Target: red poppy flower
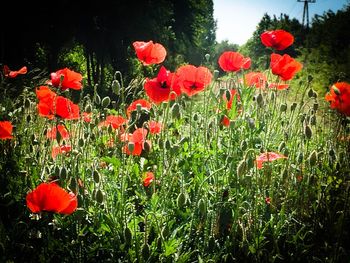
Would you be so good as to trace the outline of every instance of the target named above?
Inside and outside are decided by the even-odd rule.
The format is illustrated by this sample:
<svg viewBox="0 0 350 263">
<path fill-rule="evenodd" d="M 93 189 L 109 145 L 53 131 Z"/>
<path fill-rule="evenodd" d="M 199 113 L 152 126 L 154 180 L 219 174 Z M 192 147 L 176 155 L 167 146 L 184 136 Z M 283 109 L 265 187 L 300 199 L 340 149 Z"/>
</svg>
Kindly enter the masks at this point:
<svg viewBox="0 0 350 263">
<path fill-rule="evenodd" d="M 14 71 L 10 70 L 8 66 L 6 65 L 4 65 L 3 70 L 5 77 L 14 78 L 18 76 L 20 74 L 26 74 L 27 72 L 27 68 L 28 67 L 24 66 L 20 69 L 18 71 Z"/>
<path fill-rule="evenodd" d="M 266 84 L 267 80 L 266 76 L 263 73 L 259 72 L 251 72 L 244 75 L 244 78 L 246 85 L 250 86 L 254 86 L 257 88 L 264 88 Z"/>
<path fill-rule="evenodd" d="M 143 177 L 143 184 L 146 188 L 147 187 L 153 182 L 155 177 L 154 178 L 154 173 L 152 172 L 146 172 Z"/>
<path fill-rule="evenodd" d="M 177 80 L 182 92 L 187 94 L 188 96 L 192 96 L 200 92 L 206 88 L 211 82 L 213 76 L 209 69 L 205 67 L 199 66 L 201 67 L 196 67 L 192 65 L 186 65 L 179 67 L 176 72 Z"/>
<path fill-rule="evenodd" d="M 68 131 L 64 125 L 60 124 L 58 124 L 58 125 L 48 129 L 46 135 L 47 138 L 53 140 L 57 138 L 57 129 L 60 134 L 62 138 L 62 139 L 66 140 L 69 139 L 70 136 Z"/>
<path fill-rule="evenodd" d="M 74 103 L 68 99 L 61 96 L 57 96 L 57 94 L 49 89 L 47 86 L 40 86 L 36 91 L 37 97 L 39 100 L 38 106 L 39 115 L 52 119 L 56 115 L 64 119 L 79 119 L 79 106 Z"/>
<path fill-rule="evenodd" d="M 297 73 L 302 69 L 303 65 L 291 57 L 289 55 L 285 54 L 282 56 L 278 54 L 272 53 L 271 55 L 270 66 L 273 74 L 278 75 L 282 80 L 286 81 L 292 79 L 296 73 Z"/>
<path fill-rule="evenodd" d="M 230 119 L 226 116 L 228 115 L 223 115 L 221 122 L 221 124 L 225 126 L 225 127 L 229 127 L 230 125 Z"/>
<path fill-rule="evenodd" d="M 57 183 L 53 182 L 49 183 L 42 183 L 34 190 L 27 194 L 26 199 L 27 207 L 34 213 L 39 213 L 44 211 L 57 213 L 64 214 L 72 214 L 77 208 L 77 198 L 75 194 L 71 192 L 69 193 L 64 189 L 60 187 Z"/>
<path fill-rule="evenodd" d="M 67 68 L 65 68 L 52 73 L 51 74 L 51 84 L 56 87 L 59 87 L 63 90 L 69 89 L 80 90 L 82 87 L 81 80 L 82 82 L 82 75 Z M 60 79 L 63 78 L 63 80 Z"/>
<path fill-rule="evenodd" d="M 120 115 L 116 116 L 112 115 L 110 115 L 106 117 L 106 120 L 101 122 L 98 126 L 101 127 L 105 127 L 112 126 L 113 129 L 117 129 L 121 127 L 122 125 L 126 123 L 127 120 L 121 116 Z"/>
<path fill-rule="evenodd" d="M 243 55 L 238 52 L 228 51 L 226 51 L 221 54 L 218 61 L 220 68 L 226 72 L 235 72 L 241 69 L 249 69 L 251 65 L 251 59 L 248 57 L 245 58 Z"/>
<path fill-rule="evenodd" d="M 163 45 L 162 45 L 158 43 L 153 43 L 153 41 L 145 42 L 141 41 L 137 41 L 133 43 L 133 44 L 136 54 L 139 60 L 145 65 L 158 64 L 162 63 L 165 59 L 167 53 L 166 50 Z"/>
<path fill-rule="evenodd" d="M 162 66 L 156 78 L 150 79 L 146 78 L 144 85 L 145 92 L 152 102 L 158 104 L 165 101 L 173 100 L 182 93 L 181 92 L 180 88 L 177 84 L 176 75 L 167 70 L 164 66 Z"/>
<path fill-rule="evenodd" d="M 126 154 L 130 155 L 130 154 L 138 156 L 141 155 L 145 142 L 150 143 L 149 141 L 146 141 L 146 137 L 148 132 L 147 129 L 142 128 L 138 128 L 131 134 L 122 134 L 121 136 L 121 140 L 126 142 L 128 143 L 124 146 L 123 150 Z M 133 148 L 131 152 L 130 150 L 129 143 L 133 144 Z"/>
<path fill-rule="evenodd" d="M 294 39 L 293 35 L 288 32 L 284 30 L 278 29 L 280 30 L 268 31 L 263 32 L 260 37 L 261 38 L 261 42 L 267 47 L 271 47 L 277 50 L 283 50 L 288 47 L 292 45 L 294 41 Z"/>
<path fill-rule="evenodd" d="M 161 122 L 153 121 L 152 120 L 148 122 L 149 133 L 150 132 L 152 134 L 159 134 L 161 132 L 162 128 L 162 124 Z"/>
<path fill-rule="evenodd" d="M 83 112 L 83 118 L 84 122 L 86 122 L 90 123 L 92 119 L 92 112 L 87 113 L 89 112 Z"/>
<path fill-rule="evenodd" d="M 64 154 L 71 151 L 71 145 L 63 145 L 59 146 L 54 146 L 52 147 L 52 151 L 51 155 L 54 160 L 56 158 L 58 154 Z"/>
<path fill-rule="evenodd" d="M 330 102 L 330 108 L 335 109 L 341 113 L 347 116 L 350 116 L 350 84 L 346 82 L 338 82 L 331 86 L 330 91 L 327 95 L 326 93 L 325 99 L 329 102 Z"/>
<path fill-rule="evenodd" d="M 131 103 L 127 109 L 127 114 L 129 118 L 130 116 L 132 111 L 138 110 L 137 109 L 137 108 L 138 103 L 141 107 L 141 109 L 146 110 L 150 110 L 152 106 L 151 103 L 146 100 L 142 99 L 138 99 Z"/>
<path fill-rule="evenodd" d="M 13 138 L 12 133 L 13 127 L 10 121 L 0 121 L 0 139 L 4 139 L 3 140 L 7 139 L 11 139 Z"/>
<path fill-rule="evenodd" d="M 287 157 L 281 154 L 273 152 L 265 152 L 267 153 L 263 153 L 256 158 L 256 162 L 258 170 L 263 168 L 263 163 L 266 162 L 270 162 L 278 159 L 285 158 L 283 159 L 287 158 Z"/>
<path fill-rule="evenodd" d="M 231 89 L 230 91 L 229 89 L 230 94 L 230 98 L 228 99 L 225 92 L 222 97 L 223 97 L 223 99 L 226 103 L 226 109 L 229 110 L 232 108 L 232 104 L 235 98 L 238 102 L 240 99 L 239 95 L 235 89 Z"/>
<path fill-rule="evenodd" d="M 269 83 L 268 87 L 270 88 L 274 88 L 278 90 L 282 90 L 287 89 L 289 88 L 289 84 L 281 83 Z"/>
</svg>

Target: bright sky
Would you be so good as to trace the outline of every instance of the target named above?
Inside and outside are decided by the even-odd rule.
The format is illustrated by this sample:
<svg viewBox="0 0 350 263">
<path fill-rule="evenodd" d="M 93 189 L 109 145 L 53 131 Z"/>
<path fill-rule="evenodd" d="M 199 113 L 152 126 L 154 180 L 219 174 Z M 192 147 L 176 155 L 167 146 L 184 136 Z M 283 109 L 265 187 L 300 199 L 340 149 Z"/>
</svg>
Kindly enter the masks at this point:
<svg viewBox="0 0 350 263">
<path fill-rule="evenodd" d="M 264 13 L 268 13 L 271 17 L 274 15 L 279 16 L 282 12 L 290 16 L 290 18 L 297 18 L 301 23 L 303 16 L 304 3 L 296 0 L 213 0 L 214 6 L 214 18 L 217 22 L 216 38 L 219 43 L 223 40 L 227 40 L 231 43 L 242 45 L 251 37 Z M 316 3 L 309 3 L 308 8 L 309 10 L 310 24 L 312 20 L 312 17 L 316 14 L 322 15 L 326 11 L 331 10 L 334 12 L 344 7 L 350 0 L 316 0 Z"/>
</svg>

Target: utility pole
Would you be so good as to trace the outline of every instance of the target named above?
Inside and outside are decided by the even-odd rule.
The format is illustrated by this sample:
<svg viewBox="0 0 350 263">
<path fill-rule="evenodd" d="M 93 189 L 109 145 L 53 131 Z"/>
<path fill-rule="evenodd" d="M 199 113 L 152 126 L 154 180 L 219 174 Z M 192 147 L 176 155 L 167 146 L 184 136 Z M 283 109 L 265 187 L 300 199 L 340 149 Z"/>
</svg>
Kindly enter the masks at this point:
<svg viewBox="0 0 350 263">
<path fill-rule="evenodd" d="M 303 16 L 302 23 L 304 26 L 305 24 L 305 18 L 306 20 L 306 28 L 309 29 L 309 14 L 308 3 L 314 3 L 317 1 L 315 0 L 296 0 L 299 2 L 304 2 Z"/>
</svg>

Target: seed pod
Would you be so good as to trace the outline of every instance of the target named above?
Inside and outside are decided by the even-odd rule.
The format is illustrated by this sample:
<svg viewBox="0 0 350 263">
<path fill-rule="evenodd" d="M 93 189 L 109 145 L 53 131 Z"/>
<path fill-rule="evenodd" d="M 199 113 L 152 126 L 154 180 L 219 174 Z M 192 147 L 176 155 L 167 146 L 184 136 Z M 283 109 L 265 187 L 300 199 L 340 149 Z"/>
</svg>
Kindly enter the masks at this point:
<svg viewBox="0 0 350 263">
<path fill-rule="evenodd" d="M 210 54 L 206 53 L 208 54 L 205 54 L 205 58 L 208 63 L 210 59 Z"/>
<path fill-rule="evenodd" d="M 102 204 L 104 200 L 104 195 L 103 193 L 99 188 L 96 192 L 96 197 L 95 197 L 97 202 L 101 204 Z"/>
<path fill-rule="evenodd" d="M 128 149 L 132 154 L 133 150 L 134 152 L 135 146 L 134 142 L 128 142 L 128 146 L 127 144 L 128 148 Z"/>
<path fill-rule="evenodd" d="M 308 91 L 308 93 L 307 93 L 309 98 L 310 98 L 314 97 L 314 93 L 313 89 L 310 88 Z"/>
<path fill-rule="evenodd" d="M 98 171 L 96 170 L 94 170 L 93 173 L 93 178 L 95 182 L 95 183 L 99 183 L 100 181 L 100 175 Z"/>
<path fill-rule="evenodd" d="M 312 131 L 310 127 L 307 125 L 305 125 L 304 130 L 304 134 L 307 139 L 311 139 L 312 135 Z"/>
<path fill-rule="evenodd" d="M 185 193 L 182 192 L 178 195 L 177 200 L 177 206 L 179 209 L 183 208 L 183 207 L 186 203 L 186 197 Z"/>
<path fill-rule="evenodd" d="M 308 161 L 309 159 L 309 162 L 310 166 L 314 166 L 317 162 L 318 157 L 317 154 L 316 150 L 313 150 L 310 155 Z"/>
<path fill-rule="evenodd" d="M 111 101 L 110 97 L 108 96 L 107 96 L 103 98 L 101 103 L 102 107 L 106 108 L 107 107 L 108 107 Z"/>
<path fill-rule="evenodd" d="M 218 70 L 214 70 L 214 73 L 213 71 L 214 74 L 213 73 L 214 78 L 214 79 L 218 79 L 217 78 L 219 75 L 219 71 Z"/>
</svg>

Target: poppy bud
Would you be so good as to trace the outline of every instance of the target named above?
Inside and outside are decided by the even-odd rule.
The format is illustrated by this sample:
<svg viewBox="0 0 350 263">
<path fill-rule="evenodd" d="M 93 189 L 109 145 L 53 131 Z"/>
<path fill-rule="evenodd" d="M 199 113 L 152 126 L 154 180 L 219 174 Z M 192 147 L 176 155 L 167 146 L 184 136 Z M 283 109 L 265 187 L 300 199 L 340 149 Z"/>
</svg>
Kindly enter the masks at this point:
<svg viewBox="0 0 350 263">
<path fill-rule="evenodd" d="M 70 182 L 69 188 L 75 193 L 78 191 L 77 186 L 78 186 L 77 182 L 75 178 L 72 178 Z"/>
<path fill-rule="evenodd" d="M 299 152 L 297 156 L 297 161 L 299 164 L 302 163 L 303 159 L 303 153 L 301 152 Z"/>
<path fill-rule="evenodd" d="M 147 153 L 149 153 L 151 150 L 151 146 L 149 142 L 147 141 L 146 140 L 143 144 L 143 150 Z"/>
<path fill-rule="evenodd" d="M 95 100 L 95 102 L 98 106 L 101 102 L 101 99 L 99 95 L 97 94 L 96 93 Z"/>
<path fill-rule="evenodd" d="M 316 125 L 316 116 L 314 115 L 313 114 L 310 118 L 310 124 L 312 125 Z"/>
<path fill-rule="evenodd" d="M 314 166 L 317 162 L 318 156 L 317 157 L 317 152 L 314 150 L 313 150 L 310 155 L 308 161 L 309 159 L 309 162 L 310 166 Z"/>
<path fill-rule="evenodd" d="M 120 90 L 121 86 L 118 80 L 117 81 L 116 79 L 112 81 L 112 90 L 116 93 L 114 94 L 118 95 Z"/>
<path fill-rule="evenodd" d="M 171 144 L 169 140 L 167 139 L 165 142 L 165 148 L 168 150 L 170 150 L 171 146 Z"/>
<path fill-rule="evenodd" d="M 264 106 L 264 102 L 263 95 L 260 93 L 259 93 L 256 99 L 258 106 L 263 107 Z"/>
<path fill-rule="evenodd" d="M 318 103 L 314 103 L 313 106 L 313 110 L 315 111 L 319 110 L 318 109 L 319 104 Z"/>
<path fill-rule="evenodd" d="M 308 93 L 307 93 L 309 98 L 310 98 L 314 97 L 314 93 L 313 89 L 310 88 L 308 91 Z"/>
<path fill-rule="evenodd" d="M 26 99 L 24 104 L 25 108 L 29 108 L 31 105 L 31 101 L 28 99 Z"/>
<path fill-rule="evenodd" d="M 127 226 L 124 230 L 124 235 L 125 243 L 128 245 L 130 245 L 132 240 L 132 233 L 131 231 Z"/>
<path fill-rule="evenodd" d="M 86 105 L 85 108 L 85 112 L 89 113 L 92 112 L 92 107 L 90 103 Z"/>
<path fill-rule="evenodd" d="M 240 145 L 240 149 L 243 151 L 245 151 L 246 150 L 248 145 L 246 140 L 243 140 Z"/>
<path fill-rule="evenodd" d="M 273 91 L 270 96 L 270 99 L 273 101 L 275 98 L 275 93 Z"/>
<path fill-rule="evenodd" d="M 193 115 L 193 119 L 196 123 L 199 119 L 199 117 L 197 113 L 194 113 Z"/>
<path fill-rule="evenodd" d="M 206 205 L 205 201 L 201 198 L 198 202 L 198 208 L 199 212 L 202 217 L 205 216 L 206 212 Z"/>
<path fill-rule="evenodd" d="M 110 97 L 108 96 L 107 96 L 103 98 L 101 104 L 104 108 L 108 107 L 111 101 Z"/>
<path fill-rule="evenodd" d="M 99 189 L 96 191 L 96 195 L 95 198 L 98 203 L 102 204 L 104 200 L 104 196 L 103 192 Z"/>
<path fill-rule="evenodd" d="M 280 105 L 280 112 L 285 112 L 287 109 L 287 105 L 283 103 L 283 104 Z"/>
<path fill-rule="evenodd" d="M 179 209 L 183 208 L 183 207 L 186 203 L 186 196 L 182 191 L 178 196 L 176 202 L 177 200 L 177 206 Z"/>
<path fill-rule="evenodd" d="M 289 152 L 288 148 L 284 148 L 283 153 L 283 155 L 288 156 L 289 156 Z"/>
<path fill-rule="evenodd" d="M 174 103 L 171 109 L 172 115 L 172 117 L 176 119 L 180 118 L 181 114 L 180 116 L 180 107 L 178 103 Z"/>
<path fill-rule="evenodd" d="M 141 249 L 141 253 L 143 258 L 146 260 L 149 258 L 150 254 L 150 252 L 149 247 L 147 243 L 144 243 Z"/>
<path fill-rule="evenodd" d="M 246 172 L 246 164 L 245 160 L 241 160 L 238 164 L 237 169 L 237 176 L 240 177 Z"/>
<path fill-rule="evenodd" d="M 312 131 L 310 127 L 307 125 L 305 125 L 304 130 L 304 134 L 307 139 L 311 139 L 312 135 Z"/>
<path fill-rule="evenodd" d="M 297 105 L 296 101 L 295 103 L 294 101 L 291 106 L 291 111 L 294 111 L 296 109 Z"/>
<path fill-rule="evenodd" d="M 253 128 L 254 130 L 256 126 L 255 125 L 254 119 L 250 118 L 248 118 L 247 122 L 248 120 L 248 124 L 249 128 L 253 130 Z"/>
<path fill-rule="evenodd" d="M 65 166 L 64 166 L 60 168 L 59 173 L 59 177 L 63 180 L 65 180 L 67 178 L 67 174 L 68 174 L 67 170 Z"/>
<path fill-rule="evenodd" d="M 31 119 L 31 115 L 27 115 L 26 119 L 27 123 L 30 123 Z"/>
<path fill-rule="evenodd" d="M 133 152 L 135 148 L 135 144 L 133 142 L 129 142 L 127 146 L 129 151 L 132 153 Z"/>
<path fill-rule="evenodd" d="M 254 159 L 250 156 L 246 158 L 246 164 L 248 169 L 250 169 L 254 167 Z"/>
<path fill-rule="evenodd" d="M 328 153 L 330 157 L 335 157 L 336 156 L 335 151 L 333 148 L 331 148 Z"/>
<path fill-rule="evenodd" d="M 78 143 L 79 147 L 83 147 L 85 143 L 84 144 L 84 139 L 83 138 L 79 138 Z"/>
<path fill-rule="evenodd" d="M 93 178 L 95 182 L 95 183 L 99 183 L 100 181 L 100 175 L 98 171 L 96 170 L 94 170 L 93 173 Z"/>
<path fill-rule="evenodd" d="M 208 54 L 205 54 L 206 61 L 209 62 L 210 58 L 210 54 L 206 53 Z"/>
</svg>

